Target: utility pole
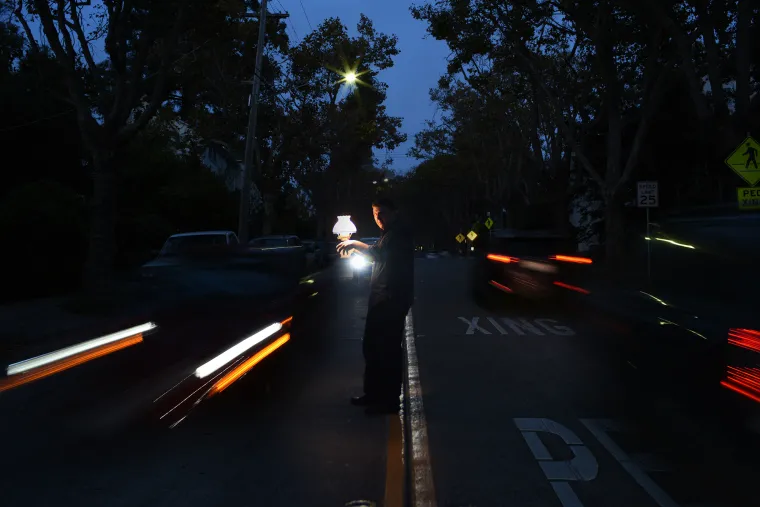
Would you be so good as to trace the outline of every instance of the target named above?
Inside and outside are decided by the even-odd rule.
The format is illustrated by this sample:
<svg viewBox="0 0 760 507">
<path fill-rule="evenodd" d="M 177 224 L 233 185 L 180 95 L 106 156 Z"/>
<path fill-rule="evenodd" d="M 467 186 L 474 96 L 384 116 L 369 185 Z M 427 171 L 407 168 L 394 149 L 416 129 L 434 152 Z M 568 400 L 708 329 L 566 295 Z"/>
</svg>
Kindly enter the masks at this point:
<svg viewBox="0 0 760 507">
<path fill-rule="evenodd" d="M 249 100 L 250 104 L 249 117 L 244 158 L 244 166 L 240 199 L 238 233 L 239 241 L 243 244 L 247 244 L 249 239 L 250 196 L 255 150 L 255 137 L 256 133 L 258 104 L 266 30 L 267 10 L 267 0 L 260 0 L 259 27 L 256 57 L 251 96 Z M 268 15 L 273 18 L 282 19 L 289 17 L 287 13 Z M 253 14 L 246 17 L 253 17 Z"/>
</svg>

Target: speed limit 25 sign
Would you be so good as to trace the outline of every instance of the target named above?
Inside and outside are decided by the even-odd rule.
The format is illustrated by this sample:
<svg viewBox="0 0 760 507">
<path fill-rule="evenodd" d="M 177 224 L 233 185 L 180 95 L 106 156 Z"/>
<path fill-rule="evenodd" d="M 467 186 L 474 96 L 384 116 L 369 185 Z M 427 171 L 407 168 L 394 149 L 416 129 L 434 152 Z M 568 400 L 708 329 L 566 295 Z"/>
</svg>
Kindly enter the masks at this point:
<svg viewBox="0 0 760 507">
<path fill-rule="evenodd" d="M 658 207 L 659 203 L 658 186 L 658 181 L 638 181 L 637 202 L 637 206 L 646 208 L 651 207 Z"/>
</svg>

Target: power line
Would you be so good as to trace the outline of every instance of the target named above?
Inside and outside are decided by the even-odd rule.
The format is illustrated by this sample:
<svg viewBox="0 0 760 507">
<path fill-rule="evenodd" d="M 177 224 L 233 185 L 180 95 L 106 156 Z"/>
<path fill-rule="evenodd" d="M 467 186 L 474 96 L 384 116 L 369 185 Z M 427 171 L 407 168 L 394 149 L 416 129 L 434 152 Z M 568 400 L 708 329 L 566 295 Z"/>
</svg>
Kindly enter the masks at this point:
<svg viewBox="0 0 760 507">
<path fill-rule="evenodd" d="M 287 25 L 285 26 L 289 26 L 295 36 L 296 42 L 300 44 L 300 38 L 294 26 L 291 24 L 292 25 Z M 287 12 L 287 8 L 286 10 L 284 6 L 280 1 L 281 0 L 274 0 L 280 7 L 281 8 L 283 12 Z"/>
<path fill-rule="evenodd" d="M 307 13 L 306 11 L 302 0 L 299 0 L 300 5 L 305 16 L 311 31 L 314 31 L 314 29 L 311 23 Z"/>
</svg>

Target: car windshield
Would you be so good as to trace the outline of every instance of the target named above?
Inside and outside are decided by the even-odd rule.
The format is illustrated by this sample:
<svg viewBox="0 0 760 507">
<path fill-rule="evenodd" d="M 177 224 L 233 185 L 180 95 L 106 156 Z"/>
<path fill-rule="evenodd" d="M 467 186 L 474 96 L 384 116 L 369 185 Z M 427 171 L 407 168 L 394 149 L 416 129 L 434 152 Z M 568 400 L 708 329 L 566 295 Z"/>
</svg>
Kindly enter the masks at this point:
<svg viewBox="0 0 760 507">
<path fill-rule="evenodd" d="M 196 249 L 210 246 L 226 244 L 226 237 L 222 234 L 198 234 L 200 235 L 178 236 L 169 238 L 162 249 L 160 255 L 165 256 L 178 255 L 190 252 Z"/>
</svg>

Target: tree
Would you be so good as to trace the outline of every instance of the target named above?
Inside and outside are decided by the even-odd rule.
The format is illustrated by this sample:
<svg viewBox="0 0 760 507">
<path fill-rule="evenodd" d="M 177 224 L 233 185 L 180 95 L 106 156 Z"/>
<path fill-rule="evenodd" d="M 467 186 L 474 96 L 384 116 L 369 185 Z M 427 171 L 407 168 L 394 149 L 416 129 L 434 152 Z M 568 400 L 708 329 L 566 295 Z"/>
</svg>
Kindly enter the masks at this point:
<svg viewBox="0 0 760 507">
<path fill-rule="evenodd" d="M 346 28 L 338 18 L 327 19 L 289 51 L 290 61 L 287 105 L 280 123 L 282 135 L 280 149 L 281 156 L 271 159 L 273 165 L 283 167 L 283 173 L 298 182 L 321 217 L 319 235 L 326 234 L 341 204 L 351 197 L 363 167 L 374 166 L 372 148 L 392 150 L 407 139 L 400 131 L 401 119 L 387 115 L 384 104 L 387 85 L 378 79 L 380 72 L 392 66 L 394 56 L 398 54 L 396 37 L 376 32 L 370 20 L 363 14 L 357 26 L 358 37 L 350 37 Z M 361 81 L 356 87 L 346 86 L 341 74 L 354 71 Z"/>
<path fill-rule="evenodd" d="M 57 98 L 73 107 L 83 147 L 86 151 L 93 182 L 90 234 L 86 271 L 87 284 L 93 288 L 101 287 L 108 282 L 114 256 L 116 211 L 116 176 L 114 161 L 137 134 L 147 126 L 159 111 L 172 107 L 170 92 L 182 96 L 182 73 L 198 50 L 211 40 L 221 27 L 248 10 L 245 2 L 232 0 L 201 2 L 171 0 L 157 3 L 146 0 L 103 0 L 98 2 L 71 0 L 20 0 L 15 14 L 26 33 L 32 51 L 42 51 L 46 45 L 63 72 L 66 94 Z M 38 42 L 29 28 L 28 18 L 38 20 L 46 36 Z M 99 59 L 94 42 L 102 42 L 105 54 Z M 90 14 L 86 20 L 85 7 Z"/>
<path fill-rule="evenodd" d="M 488 110 L 497 115 L 497 124 L 512 124 L 512 138 L 502 136 L 498 144 L 503 160 L 518 158 L 520 166 L 502 166 L 503 170 L 514 172 L 517 167 L 529 169 L 510 181 L 526 188 L 525 194 L 545 195 L 552 188 L 556 199 L 567 197 L 571 179 L 570 153 L 595 186 L 604 204 L 607 255 L 611 261 L 622 259 L 625 242 L 625 231 L 622 210 L 629 193 L 631 179 L 641 164 L 641 155 L 662 96 L 674 83 L 675 47 L 662 25 L 640 8 L 639 3 L 626 0 L 601 0 L 584 3 L 569 1 L 543 1 L 447 0 L 412 8 L 413 16 L 428 22 L 431 35 L 447 42 L 452 51 L 447 80 L 467 89 L 478 104 L 488 104 Z M 461 137 L 474 126 L 455 123 L 454 131 Z M 488 119 L 483 114 L 474 116 L 481 124 Z M 558 210 L 567 213 L 561 201 Z M 448 127 L 450 116 L 444 120 Z"/>
</svg>

